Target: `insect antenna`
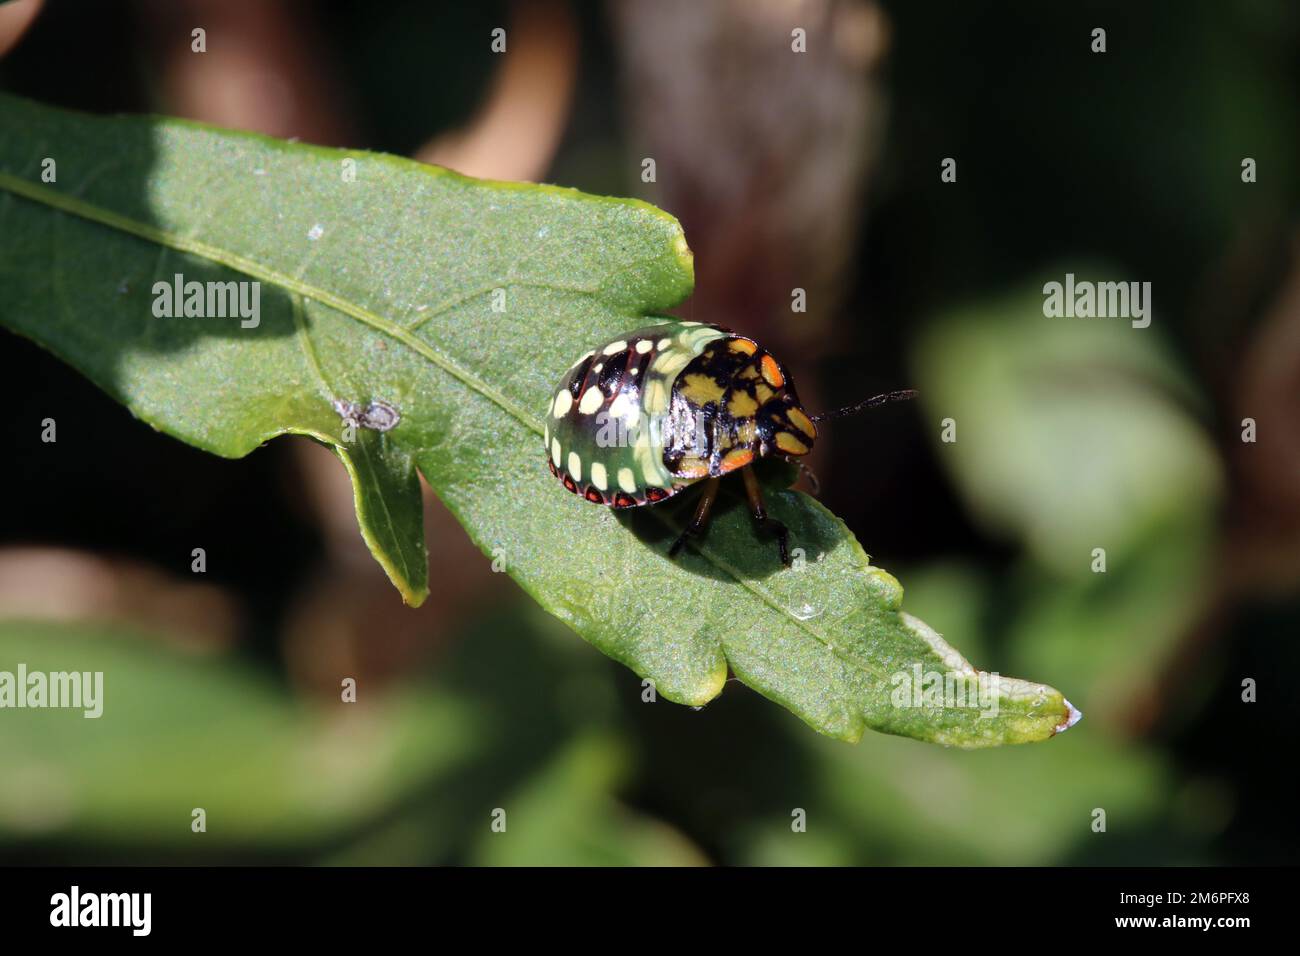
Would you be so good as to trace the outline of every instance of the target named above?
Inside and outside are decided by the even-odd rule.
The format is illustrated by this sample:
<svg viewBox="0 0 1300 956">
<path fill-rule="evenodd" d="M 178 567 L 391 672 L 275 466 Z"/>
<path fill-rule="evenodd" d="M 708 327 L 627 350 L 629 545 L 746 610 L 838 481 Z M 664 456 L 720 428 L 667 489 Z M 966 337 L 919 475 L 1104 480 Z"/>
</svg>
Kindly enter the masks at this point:
<svg viewBox="0 0 1300 956">
<path fill-rule="evenodd" d="M 918 396 L 918 391 L 914 389 L 903 389 L 877 395 L 850 406 L 812 416 L 813 422 L 820 422 L 849 415 L 855 414 L 866 409 L 893 402 L 913 399 Z"/>
</svg>

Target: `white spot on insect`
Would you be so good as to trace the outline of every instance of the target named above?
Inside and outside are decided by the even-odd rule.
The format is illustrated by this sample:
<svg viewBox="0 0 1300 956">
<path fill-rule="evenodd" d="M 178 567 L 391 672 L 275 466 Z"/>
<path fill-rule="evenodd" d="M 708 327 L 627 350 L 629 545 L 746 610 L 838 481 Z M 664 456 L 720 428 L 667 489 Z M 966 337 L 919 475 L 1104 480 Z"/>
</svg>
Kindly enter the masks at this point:
<svg viewBox="0 0 1300 956">
<path fill-rule="evenodd" d="M 646 389 L 644 401 L 644 405 L 646 412 L 652 415 L 661 414 L 665 412 L 668 406 L 667 393 L 662 382 L 652 380 Z"/>
<path fill-rule="evenodd" d="M 654 346 L 653 342 L 648 339 L 641 339 L 636 346 L 636 351 L 640 354 L 644 354 L 650 351 Z"/>
<path fill-rule="evenodd" d="M 591 480 L 593 485 L 598 489 L 602 491 L 606 490 L 608 486 L 606 469 L 603 464 L 596 462 L 591 464 Z"/>
<path fill-rule="evenodd" d="M 604 368 L 603 361 L 593 366 L 591 370 L 593 374 L 598 374 Z"/>
<path fill-rule="evenodd" d="M 685 351 L 679 351 L 660 358 L 656 365 L 656 372 L 670 381 L 683 369 L 689 364 L 692 358 L 692 353 Z"/>
<path fill-rule="evenodd" d="M 575 481 L 581 480 L 581 461 L 580 457 L 576 451 L 570 451 L 568 458 L 568 469 L 570 474 Z"/>
<path fill-rule="evenodd" d="M 625 492 L 629 494 L 635 493 L 636 489 L 635 477 L 633 471 L 630 467 L 621 467 L 618 472 L 617 477 L 620 488 Z"/>
<path fill-rule="evenodd" d="M 657 342 L 655 347 L 659 350 L 664 350 L 671 346 L 672 342 L 672 338 L 666 337 L 661 339 Z"/>
<path fill-rule="evenodd" d="M 590 386 L 583 394 L 579 404 L 578 409 L 581 414 L 588 415 L 592 414 L 599 409 L 604 402 L 605 396 L 597 386 Z"/>
<path fill-rule="evenodd" d="M 562 454 L 561 447 L 558 438 L 554 438 L 551 443 L 551 450 L 552 462 L 557 469 L 561 466 Z"/>
<path fill-rule="evenodd" d="M 639 367 L 634 367 L 630 370 L 630 374 L 634 376 L 638 375 L 640 370 Z"/>
<path fill-rule="evenodd" d="M 621 392 L 614 400 L 609 409 L 609 415 L 611 419 L 622 419 L 627 418 L 634 408 L 626 392 Z"/>
<path fill-rule="evenodd" d="M 307 238 L 312 241 L 318 240 L 323 234 L 324 230 L 321 224 L 318 223 L 313 225 L 307 234 Z"/>
<path fill-rule="evenodd" d="M 609 343 L 604 347 L 603 354 L 611 356 L 627 349 L 627 343 L 624 339 Z"/>
<path fill-rule="evenodd" d="M 561 418 L 568 413 L 572 405 L 572 398 L 570 393 L 567 388 L 559 390 L 555 397 L 553 408 L 553 416 L 557 419 Z"/>
</svg>

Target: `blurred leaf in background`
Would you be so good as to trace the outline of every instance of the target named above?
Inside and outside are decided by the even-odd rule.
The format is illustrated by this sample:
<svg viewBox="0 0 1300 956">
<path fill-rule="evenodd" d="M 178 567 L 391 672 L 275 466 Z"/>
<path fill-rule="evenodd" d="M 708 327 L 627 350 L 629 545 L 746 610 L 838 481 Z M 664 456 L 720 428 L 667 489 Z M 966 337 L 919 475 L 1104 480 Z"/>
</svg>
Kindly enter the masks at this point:
<svg viewBox="0 0 1300 956">
<path fill-rule="evenodd" d="M 615 793 L 627 776 L 625 731 L 614 722 L 609 669 L 572 642 L 565 628 L 523 606 L 486 618 L 436 680 L 416 680 L 380 691 L 359 685 L 356 702 L 304 700 L 244 664 L 210 654 L 182 654 L 141 635 L 92 625 L 10 621 L 0 623 L 0 669 L 103 671 L 103 715 L 90 720 L 79 710 L 7 710 L 0 749 L 0 850 L 15 860 L 43 851 L 59 859 L 77 845 L 104 861 L 308 861 L 343 863 L 653 864 L 702 862 L 701 853 L 668 827 L 620 805 Z M 495 661 L 505 653 L 521 667 L 505 682 Z M 506 810 L 506 832 L 492 833 L 492 809 Z M 206 812 L 206 833 L 191 831 L 193 808 Z"/>
<path fill-rule="evenodd" d="M 929 325 L 917 348 L 917 376 L 932 422 L 953 420 L 953 430 L 935 429 L 936 446 L 976 520 L 1023 548 L 1013 591 L 1024 603 L 1005 637 L 1008 668 L 1031 666 L 1082 688 L 1079 706 L 1095 711 L 1100 721 L 1123 721 L 1151 693 L 1179 638 L 1206 612 L 1215 591 L 1213 548 L 1223 486 L 1222 465 L 1202 423 L 1206 402 L 1173 361 L 1159 321 L 1138 329 L 1126 318 L 1047 317 L 1042 287 L 1079 267 L 1064 267 L 1027 288 L 943 316 Z M 1079 271 L 1079 277 L 1119 274 L 1099 267 Z"/>
</svg>

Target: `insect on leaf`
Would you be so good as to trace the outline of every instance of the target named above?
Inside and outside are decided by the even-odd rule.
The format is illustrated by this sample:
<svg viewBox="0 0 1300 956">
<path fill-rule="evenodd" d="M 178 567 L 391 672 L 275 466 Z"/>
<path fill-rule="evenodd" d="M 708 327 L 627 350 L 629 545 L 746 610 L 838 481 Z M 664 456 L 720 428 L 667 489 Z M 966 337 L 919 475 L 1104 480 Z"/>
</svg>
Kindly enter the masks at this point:
<svg viewBox="0 0 1300 956">
<path fill-rule="evenodd" d="M 569 189 L 478 181 L 397 157 L 327 149 L 154 117 L 87 117 L 0 95 L 0 322 L 64 358 L 148 424 L 223 457 L 243 456 L 280 434 L 305 434 L 334 448 L 353 480 L 358 518 L 369 547 L 409 604 L 428 594 L 418 471 L 482 550 L 504 556 L 507 571 L 535 600 L 604 652 L 654 682 L 659 696 L 702 706 L 722 692 L 729 671 L 821 732 L 852 741 L 868 728 L 966 748 L 1044 739 L 1070 724 L 1076 713 L 1051 686 L 980 674 L 928 627 L 903 612 L 899 582 L 872 564 L 847 528 L 815 500 L 790 490 L 769 491 L 769 507 L 807 559 L 786 572 L 736 500 L 718 513 L 707 537 L 674 562 L 664 555 L 687 515 L 679 508 L 654 506 L 628 517 L 574 498 L 548 475 L 541 437 L 551 390 L 561 372 L 593 345 L 640 326 L 687 298 L 693 286 L 692 257 L 676 220 L 643 202 L 588 196 Z M 185 316 L 189 282 L 235 289 L 258 315 Z M 57 160 L 54 181 L 42 176 L 44 158 Z M 176 310 L 160 316 L 170 286 Z"/>
</svg>

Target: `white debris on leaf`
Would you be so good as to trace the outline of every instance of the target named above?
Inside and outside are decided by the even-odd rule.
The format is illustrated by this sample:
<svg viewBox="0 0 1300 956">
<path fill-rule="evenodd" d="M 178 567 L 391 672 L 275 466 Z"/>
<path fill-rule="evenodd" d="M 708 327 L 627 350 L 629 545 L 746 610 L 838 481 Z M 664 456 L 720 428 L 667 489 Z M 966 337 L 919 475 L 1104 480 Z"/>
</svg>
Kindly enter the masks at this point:
<svg viewBox="0 0 1300 956">
<path fill-rule="evenodd" d="M 381 400 L 374 400 L 364 407 L 359 403 L 336 398 L 331 404 L 333 408 L 345 424 L 381 432 L 389 431 L 401 421 L 400 413 L 392 406 Z"/>
<path fill-rule="evenodd" d="M 1072 727 L 1080 721 L 1083 716 L 1082 712 L 1073 706 L 1068 700 L 1063 698 L 1067 711 L 1067 716 L 1065 720 L 1054 728 L 1054 734 L 1062 733 Z"/>
<path fill-rule="evenodd" d="M 820 615 L 820 611 L 805 601 L 796 608 L 791 609 L 792 616 L 801 621 L 809 620 Z"/>
</svg>

